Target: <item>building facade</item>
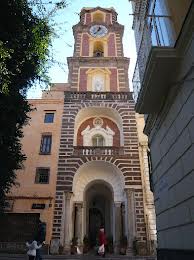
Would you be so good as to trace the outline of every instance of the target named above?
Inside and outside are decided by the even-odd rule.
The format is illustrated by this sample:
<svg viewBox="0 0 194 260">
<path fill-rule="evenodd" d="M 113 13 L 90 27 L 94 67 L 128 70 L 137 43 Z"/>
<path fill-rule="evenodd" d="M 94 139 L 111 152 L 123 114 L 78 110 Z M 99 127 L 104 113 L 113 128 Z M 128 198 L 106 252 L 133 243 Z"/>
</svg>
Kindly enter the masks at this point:
<svg viewBox="0 0 194 260">
<path fill-rule="evenodd" d="M 135 33 L 137 52 L 137 62 L 133 78 L 134 88 L 135 108 L 138 113 L 145 114 L 146 121 L 144 131 L 148 138 L 151 155 L 151 182 L 154 194 L 158 240 L 158 259 L 185 259 L 193 259 L 194 255 L 193 232 L 194 232 L 193 201 L 194 192 L 193 188 L 194 182 L 193 176 L 194 164 L 193 155 L 194 147 L 193 142 L 194 122 L 193 118 L 194 88 L 193 76 L 194 70 L 194 36 L 193 32 L 194 26 L 194 8 L 193 1 L 187 0 L 174 1 L 168 0 L 159 1 L 155 0 L 149 1 L 144 0 L 140 1 L 131 1 L 134 15 L 133 28 Z"/>
<path fill-rule="evenodd" d="M 30 125 L 25 128 L 24 135 L 24 150 L 28 157 L 22 174 L 18 173 L 18 181 L 20 185 L 20 193 L 16 186 L 7 198 L 14 200 L 13 212 L 21 212 L 25 210 L 15 206 L 22 203 L 22 199 L 28 201 L 29 211 L 39 213 L 41 219 L 47 223 L 47 243 L 51 243 L 51 253 L 58 253 L 59 245 L 65 253 L 69 253 L 72 239 L 77 238 L 78 245 L 82 249 L 84 237 L 88 239 L 91 246 L 96 246 L 96 238 L 100 227 L 104 226 L 109 241 L 113 240 L 114 252 L 119 254 L 122 240 L 127 237 L 127 253 L 133 255 L 136 249 L 138 254 L 144 254 L 151 253 L 156 240 L 153 198 L 149 188 L 149 175 L 147 157 L 147 140 L 142 131 L 144 122 L 141 116 L 135 114 L 132 94 L 129 90 L 128 77 L 129 58 L 124 57 L 122 41 L 124 27 L 117 22 L 117 12 L 112 8 L 106 9 L 98 8 L 82 8 L 80 15 L 80 22 L 73 27 L 75 41 L 73 57 L 68 57 L 69 76 L 67 84 L 55 84 L 49 91 L 45 91 L 41 100 L 33 100 L 29 101 L 37 108 L 32 112 Z M 42 204 L 46 206 L 42 209 L 38 208 Z M 27 204 L 23 202 L 23 207 Z M 31 137 L 34 141 L 30 142 Z"/>
</svg>

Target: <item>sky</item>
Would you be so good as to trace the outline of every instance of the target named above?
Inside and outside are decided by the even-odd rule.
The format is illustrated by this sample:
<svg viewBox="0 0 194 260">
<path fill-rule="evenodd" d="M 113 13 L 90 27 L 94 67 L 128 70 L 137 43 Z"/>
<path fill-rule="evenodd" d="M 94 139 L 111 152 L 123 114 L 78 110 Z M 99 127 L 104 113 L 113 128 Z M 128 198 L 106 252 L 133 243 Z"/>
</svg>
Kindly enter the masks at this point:
<svg viewBox="0 0 194 260">
<path fill-rule="evenodd" d="M 128 14 L 132 14 L 131 5 L 128 0 L 68 0 L 69 6 L 59 12 L 55 18 L 56 23 L 58 24 L 57 28 L 57 34 L 60 36 L 54 40 L 53 44 L 54 56 L 57 61 L 61 62 L 66 64 L 66 58 L 73 56 L 74 39 L 72 30 L 72 26 L 79 22 L 79 15 L 78 15 L 83 7 L 94 7 L 98 6 L 107 8 L 114 7 L 119 16 L 117 18 L 119 23 L 125 26 L 123 40 L 124 52 L 124 56 L 130 58 L 129 73 L 129 84 L 132 91 L 132 79 L 134 68 L 136 61 L 136 50 L 135 46 L 134 33 L 132 29 L 132 22 L 133 16 Z M 52 83 L 63 83 L 67 82 L 68 74 L 68 68 L 65 64 L 62 69 L 57 65 L 52 67 L 49 71 L 49 75 Z M 41 87 L 37 85 L 28 91 L 27 98 L 41 98 Z"/>
</svg>

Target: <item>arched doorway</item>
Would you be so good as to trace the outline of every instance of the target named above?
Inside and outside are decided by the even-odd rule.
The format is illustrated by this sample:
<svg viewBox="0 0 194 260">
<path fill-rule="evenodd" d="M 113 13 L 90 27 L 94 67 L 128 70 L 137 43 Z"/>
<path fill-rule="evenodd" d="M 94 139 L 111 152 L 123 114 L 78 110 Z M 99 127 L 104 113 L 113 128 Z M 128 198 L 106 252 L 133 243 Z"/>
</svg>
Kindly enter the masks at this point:
<svg viewBox="0 0 194 260">
<path fill-rule="evenodd" d="M 72 237 L 77 237 L 80 244 L 81 245 L 85 236 L 90 237 L 92 241 L 89 240 L 90 244 L 97 243 L 95 241 L 97 230 L 102 223 L 104 226 L 107 237 L 111 236 L 115 244 L 119 242 L 121 234 L 121 202 L 125 201 L 124 192 L 124 177 L 117 167 L 109 162 L 99 161 L 93 161 L 83 164 L 77 171 L 73 181 L 73 198 L 72 202 L 73 216 Z"/>
<path fill-rule="evenodd" d="M 105 230 L 107 236 L 112 236 L 113 234 L 113 218 L 112 220 L 113 212 L 113 193 L 109 184 L 103 181 L 98 180 L 100 181 L 94 181 L 88 184 L 85 190 L 85 194 L 84 194 L 86 206 L 86 230 L 90 243 L 92 247 L 96 245 L 98 241 L 97 242 L 98 237 L 98 233 L 101 226 L 104 226 Z"/>
</svg>

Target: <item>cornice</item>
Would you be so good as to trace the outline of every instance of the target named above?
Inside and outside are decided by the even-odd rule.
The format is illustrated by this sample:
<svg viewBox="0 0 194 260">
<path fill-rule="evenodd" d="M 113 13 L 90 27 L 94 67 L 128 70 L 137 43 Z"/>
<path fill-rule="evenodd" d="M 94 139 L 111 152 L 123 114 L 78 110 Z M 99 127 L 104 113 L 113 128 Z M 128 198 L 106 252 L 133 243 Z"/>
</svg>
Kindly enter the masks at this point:
<svg viewBox="0 0 194 260">
<path fill-rule="evenodd" d="M 67 57 L 68 65 L 70 61 L 71 62 L 73 61 L 82 62 L 94 62 L 92 61 L 99 62 L 110 62 L 110 61 L 129 63 L 130 59 L 131 58 L 125 57 L 91 57 L 87 56 L 89 57 Z"/>
<path fill-rule="evenodd" d="M 30 104 L 34 105 L 32 104 L 63 104 L 64 102 L 64 100 L 62 99 L 29 99 L 27 100 Z"/>
</svg>

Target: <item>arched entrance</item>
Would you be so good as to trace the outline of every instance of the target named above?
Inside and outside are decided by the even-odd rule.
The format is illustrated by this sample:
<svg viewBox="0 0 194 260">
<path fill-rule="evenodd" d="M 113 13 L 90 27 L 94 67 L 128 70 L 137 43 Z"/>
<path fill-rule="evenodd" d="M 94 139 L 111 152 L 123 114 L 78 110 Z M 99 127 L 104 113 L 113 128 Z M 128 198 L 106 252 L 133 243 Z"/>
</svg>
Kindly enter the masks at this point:
<svg viewBox="0 0 194 260">
<path fill-rule="evenodd" d="M 101 226 L 104 226 L 107 236 L 112 236 L 113 234 L 113 221 L 112 217 L 113 213 L 113 194 L 111 188 L 109 184 L 103 181 L 93 181 L 86 186 L 84 197 L 85 197 L 86 209 L 86 230 L 91 246 L 95 246 L 97 243 L 98 233 Z"/>
<path fill-rule="evenodd" d="M 82 245 L 85 236 L 88 236 L 89 242 L 92 246 L 96 244 L 96 238 L 100 225 L 104 225 L 107 237 L 111 236 L 116 247 L 119 243 L 122 232 L 122 216 L 121 205 L 125 200 L 125 196 L 124 189 L 125 185 L 124 181 L 124 177 L 117 167 L 109 162 L 101 161 L 92 161 L 84 164 L 78 169 L 74 177 L 73 184 L 72 211 L 73 220 L 72 233 L 72 237 L 78 237 L 78 244 Z"/>
</svg>

